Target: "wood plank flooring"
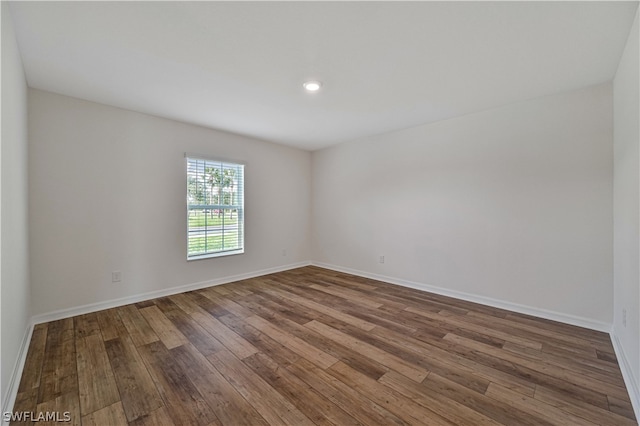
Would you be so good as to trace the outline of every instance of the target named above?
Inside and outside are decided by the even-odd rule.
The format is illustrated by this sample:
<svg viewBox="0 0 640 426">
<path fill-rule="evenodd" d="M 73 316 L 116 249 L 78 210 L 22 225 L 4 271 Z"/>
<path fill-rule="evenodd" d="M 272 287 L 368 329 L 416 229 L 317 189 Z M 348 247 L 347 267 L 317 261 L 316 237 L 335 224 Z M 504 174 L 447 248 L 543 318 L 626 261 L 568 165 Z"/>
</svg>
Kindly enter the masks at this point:
<svg viewBox="0 0 640 426">
<path fill-rule="evenodd" d="M 72 425 L 388 425 L 398 424 L 437 425 L 637 425 L 610 340 L 606 334 L 318 268 L 307 267 L 38 325 L 34 328 L 14 412 L 69 412 Z"/>
</svg>

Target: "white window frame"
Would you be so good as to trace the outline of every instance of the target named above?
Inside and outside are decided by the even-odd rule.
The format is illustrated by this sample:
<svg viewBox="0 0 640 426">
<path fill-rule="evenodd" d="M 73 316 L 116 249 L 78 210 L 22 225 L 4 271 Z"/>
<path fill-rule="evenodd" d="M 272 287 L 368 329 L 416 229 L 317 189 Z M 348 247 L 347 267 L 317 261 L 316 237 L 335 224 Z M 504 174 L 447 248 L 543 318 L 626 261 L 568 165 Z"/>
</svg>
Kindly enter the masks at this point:
<svg viewBox="0 0 640 426">
<path fill-rule="evenodd" d="M 186 227 L 187 261 L 197 260 L 243 254 L 245 246 L 244 241 L 244 193 L 245 163 L 235 160 L 216 158 L 212 158 L 202 155 L 185 153 L 185 167 L 186 211 L 187 215 L 186 222 Z M 190 227 L 189 223 L 192 212 L 200 210 L 223 210 L 231 208 L 237 211 L 237 229 L 238 233 L 237 238 L 239 248 L 211 250 L 206 250 L 202 253 L 190 255 L 190 238 L 195 238 L 191 235 L 194 231 Z M 203 167 L 206 171 L 207 163 L 224 168 L 238 170 L 240 171 L 239 183 L 236 194 L 230 197 L 237 198 L 237 204 L 223 204 L 218 200 L 218 204 L 212 204 L 208 203 L 202 204 L 190 202 L 189 194 L 190 177 L 194 175 L 190 174 L 189 164 L 193 161 L 202 162 L 206 163 Z M 205 244 L 208 242 L 208 230 L 206 227 L 202 232 L 204 232 Z M 224 224 L 223 227 L 223 242 L 224 240 Z"/>
</svg>

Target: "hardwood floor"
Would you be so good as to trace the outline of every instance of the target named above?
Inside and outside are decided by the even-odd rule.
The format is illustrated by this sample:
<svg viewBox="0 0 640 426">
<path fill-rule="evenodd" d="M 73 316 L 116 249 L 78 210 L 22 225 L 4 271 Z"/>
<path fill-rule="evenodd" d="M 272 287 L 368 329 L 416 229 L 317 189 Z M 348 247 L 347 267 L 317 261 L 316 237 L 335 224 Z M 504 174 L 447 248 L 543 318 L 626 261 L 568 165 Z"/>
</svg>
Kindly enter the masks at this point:
<svg viewBox="0 0 640 426">
<path fill-rule="evenodd" d="M 381 424 L 458 425 L 502 424 L 509 425 L 637 425 L 608 334 L 602 333 L 314 267 L 303 268 L 37 325 L 32 337 L 14 411 L 38 413 L 50 411 L 69 412 L 73 425 L 267 425 L 377 425 Z"/>
</svg>

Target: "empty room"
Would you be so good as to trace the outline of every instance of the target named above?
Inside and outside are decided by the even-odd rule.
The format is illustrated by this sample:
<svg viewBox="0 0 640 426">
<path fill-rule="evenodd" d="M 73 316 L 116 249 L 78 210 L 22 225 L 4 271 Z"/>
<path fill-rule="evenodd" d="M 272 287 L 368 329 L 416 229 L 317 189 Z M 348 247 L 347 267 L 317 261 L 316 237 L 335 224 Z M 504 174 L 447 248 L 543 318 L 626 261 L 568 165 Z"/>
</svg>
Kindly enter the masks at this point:
<svg viewBox="0 0 640 426">
<path fill-rule="evenodd" d="M 2 424 L 143 425 L 637 425 L 640 414 L 640 38 L 637 1 L 473 2 L 180 2 L 36 2 L 2 1 L 0 192 L 0 360 Z"/>
</svg>

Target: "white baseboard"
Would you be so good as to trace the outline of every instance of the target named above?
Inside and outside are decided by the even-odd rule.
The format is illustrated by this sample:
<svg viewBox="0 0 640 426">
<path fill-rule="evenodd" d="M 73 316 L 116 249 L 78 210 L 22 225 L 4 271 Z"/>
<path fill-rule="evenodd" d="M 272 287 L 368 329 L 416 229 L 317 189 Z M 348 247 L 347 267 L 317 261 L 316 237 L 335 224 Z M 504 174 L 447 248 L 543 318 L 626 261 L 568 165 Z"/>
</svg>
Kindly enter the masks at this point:
<svg viewBox="0 0 640 426">
<path fill-rule="evenodd" d="M 300 262 L 236 275 L 219 278 L 212 280 L 188 284 L 169 288 L 96 303 L 60 310 L 34 316 L 31 320 L 32 324 L 48 322 L 107 309 L 120 306 L 175 294 L 228 283 L 275 273 L 310 265 L 312 262 Z"/>
<path fill-rule="evenodd" d="M 320 267 L 389 283 L 463 300 L 533 316 L 603 332 L 610 333 L 611 329 L 611 324 L 606 323 L 586 318 L 515 303 L 448 289 L 425 284 L 362 271 L 336 265 L 319 262 L 311 262 L 311 264 Z"/>
<path fill-rule="evenodd" d="M 640 390 L 638 387 L 638 381 L 636 377 L 634 377 L 630 364 L 623 347 L 613 329 L 610 334 L 612 342 L 618 363 L 633 407 L 636 419 L 640 419 Z"/>
<path fill-rule="evenodd" d="M 34 327 L 33 328 L 33 323 L 29 323 L 24 334 L 18 356 L 14 365 L 13 371 L 7 391 L 2 400 L 4 402 L 2 406 L 2 414 L 12 411 L 14 405 L 16 400 L 21 379 Z M 10 424 L 4 421 L 4 414 L 0 421 L 3 426 Z"/>
</svg>

